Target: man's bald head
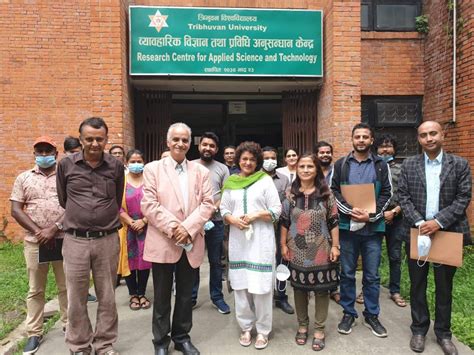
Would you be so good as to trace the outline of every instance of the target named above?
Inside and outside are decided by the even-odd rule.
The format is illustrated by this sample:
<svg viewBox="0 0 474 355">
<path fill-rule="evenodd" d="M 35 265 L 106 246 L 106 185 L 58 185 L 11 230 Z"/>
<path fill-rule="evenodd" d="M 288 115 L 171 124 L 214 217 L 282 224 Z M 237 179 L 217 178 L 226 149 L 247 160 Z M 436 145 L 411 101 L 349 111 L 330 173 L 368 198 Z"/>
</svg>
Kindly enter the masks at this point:
<svg viewBox="0 0 474 355">
<path fill-rule="evenodd" d="M 429 120 L 421 123 L 418 128 L 418 132 L 427 125 L 430 127 L 436 127 L 441 131 L 443 131 L 443 128 L 439 122 L 431 120 Z"/>
<path fill-rule="evenodd" d="M 438 122 L 434 121 L 424 121 L 418 128 L 418 141 L 422 148 L 425 153 L 432 159 L 436 158 L 441 151 L 444 140 L 444 132 L 442 126 Z"/>
</svg>

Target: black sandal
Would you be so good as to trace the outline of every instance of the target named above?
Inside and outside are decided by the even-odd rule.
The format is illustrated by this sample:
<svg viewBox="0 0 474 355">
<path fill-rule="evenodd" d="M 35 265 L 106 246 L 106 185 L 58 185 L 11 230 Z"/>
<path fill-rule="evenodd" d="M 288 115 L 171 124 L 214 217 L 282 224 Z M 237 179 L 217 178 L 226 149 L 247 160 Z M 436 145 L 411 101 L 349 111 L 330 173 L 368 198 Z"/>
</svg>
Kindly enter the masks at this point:
<svg viewBox="0 0 474 355">
<path fill-rule="evenodd" d="M 312 349 L 315 351 L 320 351 L 324 349 L 325 347 L 325 338 L 319 339 L 315 337 L 313 337 L 312 345 Z"/>
<path fill-rule="evenodd" d="M 137 298 L 139 298 L 139 302 L 141 309 L 149 309 L 151 307 L 151 303 L 144 295 Z"/>
<path fill-rule="evenodd" d="M 299 330 L 298 330 L 295 336 L 295 341 L 297 345 L 305 345 L 307 342 L 308 336 L 308 332 L 306 329 L 306 332 L 302 332 Z"/>
<path fill-rule="evenodd" d="M 140 309 L 141 307 L 140 301 L 138 297 L 139 296 L 133 295 L 135 296 L 131 296 L 129 302 L 129 307 L 132 311 L 136 311 Z"/>
</svg>

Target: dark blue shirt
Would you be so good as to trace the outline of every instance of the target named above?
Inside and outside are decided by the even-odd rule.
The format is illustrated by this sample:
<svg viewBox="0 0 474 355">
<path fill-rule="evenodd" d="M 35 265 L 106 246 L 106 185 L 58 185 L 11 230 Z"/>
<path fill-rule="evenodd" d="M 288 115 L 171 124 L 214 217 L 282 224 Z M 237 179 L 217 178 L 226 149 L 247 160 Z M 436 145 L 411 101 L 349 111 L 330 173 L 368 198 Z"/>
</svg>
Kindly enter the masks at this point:
<svg viewBox="0 0 474 355">
<path fill-rule="evenodd" d="M 360 162 L 355 159 L 352 153 L 349 159 L 349 184 L 361 184 L 376 183 L 376 175 L 374 163 L 371 155 L 365 160 Z"/>
<path fill-rule="evenodd" d="M 229 174 L 231 175 L 235 174 L 239 174 L 240 172 L 240 171 L 239 167 L 235 165 L 231 167 L 227 165 L 225 166 L 227 166 L 229 170 Z"/>
<path fill-rule="evenodd" d="M 376 173 L 373 159 L 371 153 L 366 160 L 359 162 L 353 156 L 352 152 L 349 158 L 349 184 L 361 184 L 376 183 Z M 369 229 L 366 223 L 366 226 L 354 233 L 361 235 L 370 235 Z"/>
</svg>

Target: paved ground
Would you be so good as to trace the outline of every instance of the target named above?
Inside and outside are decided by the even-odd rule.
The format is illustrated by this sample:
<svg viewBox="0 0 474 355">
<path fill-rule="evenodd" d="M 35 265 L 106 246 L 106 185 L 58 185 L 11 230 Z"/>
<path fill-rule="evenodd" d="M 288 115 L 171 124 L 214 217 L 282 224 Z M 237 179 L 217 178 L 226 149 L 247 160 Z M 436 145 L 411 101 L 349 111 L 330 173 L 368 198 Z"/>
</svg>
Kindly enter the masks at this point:
<svg viewBox="0 0 474 355">
<path fill-rule="evenodd" d="M 201 269 L 201 286 L 197 309 L 195 307 L 193 321 L 194 325 L 191 333 L 192 341 L 196 345 L 203 355 L 264 354 L 307 354 L 311 351 L 310 340 L 306 346 L 297 346 L 293 340 L 297 325 L 295 315 L 287 315 L 278 309 L 274 309 L 273 331 L 268 348 L 262 351 L 258 351 L 252 347 L 246 348 L 241 347 L 238 342 L 239 330 L 234 314 L 222 315 L 215 310 L 209 300 L 208 292 L 207 263 Z M 412 353 L 408 345 L 410 337 L 410 312 L 409 307 L 399 308 L 389 299 L 387 290 L 382 287 L 381 298 L 381 321 L 388 330 L 389 336 L 383 339 L 377 338 L 358 319 L 357 324 L 350 335 L 342 335 L 337 333 L 336 326 L 342 314 L 340 306 L 331 301 L 327 326 L 326 345 L 325 354 L 374 354 L 395 355 Z M 128 310 L 128 289 L 123 285 L 117 289 L 117 295 L 119 314 L 119 338 L 115 347 L 122 355 L 153 354 L 151 327 L 151 319 L 152 309 L 135 311 Z M 37 354 L 43 355 L 68 354 L 59 324 L 49 332 Z M 427 338 L 426 348 L 424 354 L 443 354 L 436 342 L 434 334 L 431 329 Z M 460 354 L 474 354 L 468 347 L 454 340 Z M 94 318 L 97 307 L 97 303 L 89 305 L 89 314 Z M 233 312 L 233 295 L 226 294 L 225 297 Z M 148 292 L 152 299 L 151 278 L 150 277 Z M 292 291 L 290 286 L 288 292 L 292 301 Z M 182 354 L 173 349 L 170 354 Z M 313 304 L 309 312 L 315 312 Z M 358 306 L 358 310 L 362 313 L 362 307 Z"/>
</svg>

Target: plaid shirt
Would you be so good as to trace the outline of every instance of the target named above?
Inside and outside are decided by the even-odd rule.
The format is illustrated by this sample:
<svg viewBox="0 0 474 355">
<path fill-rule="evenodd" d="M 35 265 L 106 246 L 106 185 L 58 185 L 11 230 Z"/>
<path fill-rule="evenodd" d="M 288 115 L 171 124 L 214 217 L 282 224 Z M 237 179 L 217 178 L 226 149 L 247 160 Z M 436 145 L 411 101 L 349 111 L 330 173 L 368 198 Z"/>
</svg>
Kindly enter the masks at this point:
<svg viewBox="0 0 474 355">
<path fill-rule="evenodd" d="M 470 168 L 466 159 L 450 154 L 444 153 L 442 161 L 442 166 L 440 178 L 439 211 L 434 217 L 440 222 L 444 230 L 462 233 L 464 237 L 464 245 L 471 244 L 471 240 L 470 229 L 466 213 L 466 210 L 471 200 L 472 192 L 472 177 Z M 424 155 L 420 154 L 406 159 L 402 165 L 400 177 L 398 183 L 398 197 L 404 216 L 403 234 L 409 239 L 409 228 L 413 226 L 418 220 L 426 220 L 426 202 L 427 200 L 425 166 Z"/>
<path fill-rule="evenodd" d="M 10 200 L 20 202 L 24 204 L 24 211 L 39 228 L 44 228 L 51 227 L 64 213 L 64 209 L 60 206 L 56 186 L 56 173 L 54 172 L 47 176 L 41 172 L 37 165 L 35 167 L 20 174 L 16 179 L 11 193 Z M 37 243 L 37 238 L 29 231 L 25 229 L 25 240 L 30 242 Z M 62 237 L 64 233 L 59 233 L 58 237 Z"/>
</svg>

